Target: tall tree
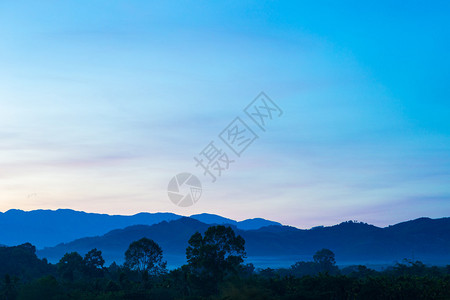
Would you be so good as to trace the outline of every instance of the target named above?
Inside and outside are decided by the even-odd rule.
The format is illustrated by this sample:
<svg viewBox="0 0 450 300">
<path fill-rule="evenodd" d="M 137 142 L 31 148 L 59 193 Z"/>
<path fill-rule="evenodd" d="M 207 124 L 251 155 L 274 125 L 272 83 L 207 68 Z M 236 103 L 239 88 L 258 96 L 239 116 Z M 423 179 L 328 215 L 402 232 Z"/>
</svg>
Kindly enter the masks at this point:
<svg viewBox="0 0 450 300">
<path fill-rule="evenodd" d="M 129 247 L 125 253 L 125 265 L 131 269 L 137 270 L 143 273 L 148 274 L 155 275 L 167 272 L 166 271 L 166 262 L 163 261 L 163 252 L 161 248 L 157 243 L 150 239 L 146 238 L 143 238 L 139 240 L 132 242 Z"/>
<path fill-rule="evenodd" d="M 73 281 L 77 273 L 81 273 L 83 270 L 83 259 L 81 255 L 79 253 L 75 252 L 70 252 L 72 253 L 66 253 L 57 264 L 58 270 L 61 276 L 66 279 Z"/>
<path fill-rule="evenodd" d="M 330 272 L 334 270 L 335 268 L 336 261 L 335 260 L 335 255 L 331 250 L 327 249 L 324 248 L 316 252 L 313 257 L 314 261 L 314 262 L 318 264 L 321 272 Z"/>
<path fill-rule="evenodd" d="M 83 265 L 84 263 L 85 270 L 88 275 L 101 275 L 103 270 L 103 267 L 105 262 L 102 256 L 102 252 L 100 251 L 95 248 L 86 253 L 86 254 L 83 260 Z"/>
<path fill-rule="evenodd" d="M 189 265 L 193 273 L 202 277 L 206 277 L 210 280 L 216 281 L 220 281 L 228 274 L 237 272 L 238 268 L 246 255 L 245 250 L 245 241 L 240 235 L 236 236 L 234 231 L 229 227 L 220 225 L 209 227 L 203 236 L 197 232 L 188 241 L 189 245 L 186 250 L 186 254 Z"/>
</svg>

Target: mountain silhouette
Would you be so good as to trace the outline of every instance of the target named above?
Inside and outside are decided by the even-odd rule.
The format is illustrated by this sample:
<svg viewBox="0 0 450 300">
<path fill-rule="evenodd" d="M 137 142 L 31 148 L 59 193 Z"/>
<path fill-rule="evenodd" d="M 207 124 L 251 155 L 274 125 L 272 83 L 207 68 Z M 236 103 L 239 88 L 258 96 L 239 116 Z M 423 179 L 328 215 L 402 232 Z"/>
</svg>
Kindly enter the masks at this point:
<svg viewBox="0 0 450 300">
<path fill-rule="evenodd" d="M 259 218 L 248 219 L 243 221 L 236 221 L 216 215 L 212 214 L 202 213 L 204 214 L 198 214 L 190 216 L 190 218 L 195 219 L 206 224 L 210 224 L 225 225 L 223 224 L 233 225 L 240 229 L 247 230 L 251 230 L 273 225 L 281 225 L 280 223 Z"/>
<path fill-rule="evenodd" d="M 172 213 L 140 213 L 130 216 L 89 213 L 67 209 L 60 209 L 56 210 L 37 210 L 31 211 L 13 210 L 9 210 L 4 213 L 0 213 L 0 228 L 8 230 L 0 230 L 0 243 L 8 246 L 12 246 L 29 242 L 39 248 L 54 246 L 58 244 L 89 236 L 95 236 L 102 235 L 112 230 L 123 228 L 134 225 L 151 225 L 159 223 L 163 221 L 170 221 L 179 219 L 183 217 Z M 230 224 L 242 229 L 257 229 L 264 226 L 275 225 L 282 225 L 278 223 L 262 219 L 257 219 L 247 220 L 239 222 L 211 214 L 204 214 L 194 216 L 200 219 L 203 223 L 212 224 Z"/>
<path fill-rule="evenodd" d="M 382 228 L 363 223 L 345 222 L 338 225 L 327 227 L 321 227 L 305 230 L 287 226 L 269 226 L 251 230 L 242 230 L 233 225 L 233 229 L 246 240 L 246 248 L 249 262 L 255 262 L 255 266 L 264 261 L 287 266 L 299 260 L 309 260 L 316 251 L 323 248 L 328 248 L 335 252 L 337 262 L 341 264 L 391 264 L 404 258 L 420 260 L 427 263 L 440 264 L 447 264 L 450 260 L 450 218 L 434 219 L 422 218 Z M 125 251 L 130 243 L 143 237 L 151 238 L 161 245 L 165 256 L 170 266 L 178 266 L 185 263 L 185 252 L 190 236 L 196 232 L 204 232 L 210 225 L 191 218 L 184 217 L 169 222 L 165 221 L 150 226 L 146 225 L 137 225 L 111 231 L 104 235 L 79 239 L 74 241 L 38 251 L 38 255 L 54 262 L 58 261 L 66 252 L 76 251 L 83 254 L 93 248 L 102 250 L 106 261 L 110 263 L 114 261 L 123 262 Z"/>
</svg>

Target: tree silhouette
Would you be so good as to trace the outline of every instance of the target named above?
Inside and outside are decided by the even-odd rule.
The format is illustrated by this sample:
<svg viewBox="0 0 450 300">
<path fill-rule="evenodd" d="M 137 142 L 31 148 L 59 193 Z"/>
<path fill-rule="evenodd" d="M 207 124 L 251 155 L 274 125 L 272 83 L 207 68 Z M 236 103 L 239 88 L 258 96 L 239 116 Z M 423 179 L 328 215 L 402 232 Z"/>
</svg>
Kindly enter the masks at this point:
<svg viewBox="0 0 450 300">
<path fill-rule="evenodd" d="M 7 274 L 14 276 L 25 277 L 29 279 L 36 277 L 53 270 L 55 266 L 49 265 L 46 259 L 39 259 L 36 255 L 36 247 L 28 243 L 26 243 L 21 245 L 9 247 L 0 247 L 0 278 L 3 278 Z"/>
<path fill-rule="evenodd" d="M 220 225 L 209 227 L 203 236 L 198 232 L 193 235 L 188 242 L 189 246 L 186 250 L 186 254 L 189 266 L 193 272 L 202 277 L 206 277 L 215 281 L 221 281 L 227 273 L 236 273 L 245 256 L 245 240 L 240 236 L 236 236 L 233 230 L 229 227 Z"/>
<path fill-rule="evenodd" d="M 335 267 L 336 262 L 335 261 L 335 255 L 331 250 L 327 249 L 324 248 L 316 252 L 313 257 L 314 261 L 314 262 L 318 264 L 320 268 L 320 271 L 324 272 L 328 272 L 332 271 Z"/>
<path fill-rule="evenodd" d="M 75 274 L 80 273 L 83 271 L 83 259 L 79 253 L 75 252 L 70 252 L 72 253 L 66 253 L 57 264 L 58 270 L 61 276 L 62 277 L 71 281 L 73 281 L 75 277 Z"/>
<path fill-rule="evenodd" d="M 166 262 L 162 261 L 163 256 L 163 252 L 161 248 L 157 243 L 150 239 L 146 238 L 141 239 L 130 244 L 128 249 L 125 253 L 125 266 L 131 269 L 140 271 L 145 274 L 150 274 L 155 275 L 167 272 L 166 271 Z"/>
<path fill-rule="evenodd" d="M 103 267 L 105 262 L 102 256 L 102 252 L 100 251 L 95 248 L 91 250 L 85 255 L 83 262 L 85 269 L 85 270 L 88 275 L 100 275 L 102 272 Z"/>
</svg>

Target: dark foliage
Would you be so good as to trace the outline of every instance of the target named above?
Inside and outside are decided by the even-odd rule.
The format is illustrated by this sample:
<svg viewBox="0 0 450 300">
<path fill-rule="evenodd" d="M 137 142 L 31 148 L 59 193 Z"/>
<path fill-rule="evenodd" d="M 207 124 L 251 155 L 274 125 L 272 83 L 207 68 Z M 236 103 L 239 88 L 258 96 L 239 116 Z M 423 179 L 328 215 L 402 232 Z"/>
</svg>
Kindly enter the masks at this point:
<svg viewBox="0 0 450 300">
<path fill-rule="evenodd" d="M 245 252 L 244 241 L 240 236 L 236 236 L 230 227 L 214 226 L 203 234 L 194 234 L 189 241 L 189 246 L 186 251 L 189 264 L 167 272 L 142 272 L 146 267 L 148 271 L 162 260 L 162 250 L 158 244 L 143 240 L 130 245 L 131 250 L 129 256 L 145 254 L 149 256 L 141 267 L 132 268 L 114 263 L 107 267 L 103 266 L 104 262 L 101 251 L 93 249 L 83 257 L 75 252 L 65 254 L 56 266 L 36 258 L 34 247 L 30 244 L 0 248 L 0 300 L 55 300 L 76 299 L 80 300 L 171 299 L 277 299 L 281 300 L 302 299 L 362 299 L 366 300 L 401 299 L 450 299 L 450 266 L 442 267 L 428 266 L 418 261 L 405 260 L 383 271 L 376 271 L 361 265 L 347 267 L 340 269 L 335 265 L 334 253 L 327 249 L 318 250 L 311 261 L 297 262 L 287 269 L 272 269 L 256 270 L 252 264 L 242 264 Z"/>
<path fill-rule="evenodd" d="M 47 263 L 47 261 L 38 259 L 36 255 L 36 248 L 29 243 L 26 243 L 21 245 L 12 247 L 0 247 L 0 278 L 6 275 L 14 276 L 22 278 L 22 280 L 28 280 L 47 274 L 55 274 L 56 268 L 52 265 Z"/>
</svg>

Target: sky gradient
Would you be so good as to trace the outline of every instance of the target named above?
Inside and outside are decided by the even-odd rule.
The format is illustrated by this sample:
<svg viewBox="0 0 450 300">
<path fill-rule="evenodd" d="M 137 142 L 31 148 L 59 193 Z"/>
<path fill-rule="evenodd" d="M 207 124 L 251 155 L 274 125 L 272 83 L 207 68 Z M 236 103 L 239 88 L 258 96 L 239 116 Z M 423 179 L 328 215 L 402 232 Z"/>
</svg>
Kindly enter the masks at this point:
<svg viewBox="0 0 450 300">
<path fill-rule="evenodd" d="M 329 225 L 352 219 L 382 226 L 423 216 L 434 217 L 450 216 L 450 21 L 450 3 L 446 1 L 379 1 L 369 4 L 358 1 L 311 1 L 307 3 L 267 1 L 228 1 L 224 2 L 176 1 L 1 1 L 0 7 L 0 212 L 14 208 L 23 210 L 64 208 L 113 214 L 167 211 L 185 215 L 208 212 L 239 220 L 258 216 L 302 228 L 318 225 Z M 262 90 L 283 109 L 284 115 L 270 123 L 266 132 L 255 130 L 259 137 L 214 184 L 202 175 L 192 159 L 237 116 L 245 117 L 243 110 Z M 199 203 L 189 208 L 176 207 L 167 197 L 167 183 L 179 172 L 192 172 L 202 180 L 204 191 Z"/>
</svg>

